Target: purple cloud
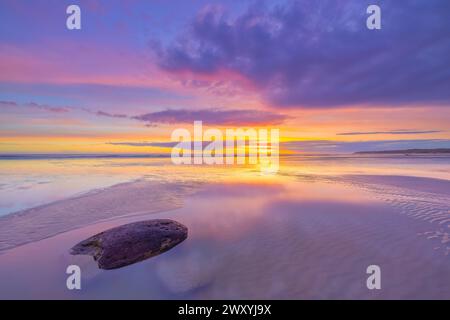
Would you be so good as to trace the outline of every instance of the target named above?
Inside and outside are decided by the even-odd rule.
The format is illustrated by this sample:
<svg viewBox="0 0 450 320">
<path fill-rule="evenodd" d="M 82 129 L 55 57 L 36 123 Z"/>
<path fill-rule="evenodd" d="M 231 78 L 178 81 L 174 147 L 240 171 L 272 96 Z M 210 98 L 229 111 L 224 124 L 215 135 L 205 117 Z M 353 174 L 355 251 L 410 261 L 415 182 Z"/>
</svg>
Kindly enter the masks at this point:
<svg viewBox="0 0 450 320">
<path fill-rule="evenodd" d="M 16 107 L 19 105 L 15 102 L 9 101 L 0 101 L 0 105 L 4 107 Z"/>
<path fill-rule="evenodd" d="M 0 101 L 0 106 L 7 107 L 21 107 L 32 108 L 46 111 L 56 113 L 65 113 L 70 111 L 68 107 L 58 107 L 41 104 L 35 103 L 36 102 L 31 102 L 23 104 L 20 104 L 16 102 L 10 101 Z"/>
<path fill-rule="evenodd" d="M 169 148 L 173 148 L 176 144 L 177 146 L 178 142 L 110 142 L 106 144 L 118 146 L 124 146 L 143 147 L 154 147 Z"/>
<path fill-rule="evenodd" d="M 101 110 L 93 111 L 83 107 L 63 107 L 44 105 L 33 102 L 24 104 L 20 104 L 12 101 L 0 101 L 0 106 L 7 107 L 27 107 L 57 113 L 62 113 L 79 110 L 95 116 L 102 117 L 120 119 L 131 119 L 144 122 L 147 127 L 154 127 L 160 124 L 192 123 L 195 121 L 202 121 L 207 125 L 253 126 L 264 125 L 275 125 L 283 123 L 288 118 L 285 115 L 268 111 L 252 110 L 230 110 L 208 109 L 198 110 L 178 109 L 176 110 L 172 109 L 144 114 L 135 116 L 119 113 L 112 113 Z"/>
<path fill-rule="evenodd" d="M 281 107 L 325 108 L 352 105 L 413 105 L 424 104 L 449 105 L 450 98 L 450 2 L 446 0 L 412 0 L 408 1 L 362 0 L 302 0 L 276 5 L 272 7 L 254 6 L 241 15 L 231 18 L 222 10 L 215 8 L 205 9 L 192 21 L 185 32 L 180 34 L 177 40 L 167 46 L 159 46 L 157 50 L 160 67 L 170 72 L 187 71 L 204 74 L 214 74 L 224 70 L 239 73 L 253 83 L 257 89 L 271 104 Z M 368 30 L 366 26 L 366 10 L 369 4 L 378 4 L 382 10 L 382 30 Z"/>
<path fill-rule="evenodd" d="M 58 107 L 40 104 L 32 102 L 27 104 L 26 104 L 23 106 L 34 108 L 43 110 L 56 113 L 65 113 L 70 111 L 69 108 L 65 107 Z"/>
<path fill-rule="evenodd" d="M 126 118 L 129 117 L 125 114 L 113 114 L 103 111 L 100 110 L 95 113 L 98 116 L 108 117 L 115 118 Z"/>
<path fill-rule="evenodd" d="M 239 125 L 260 125 L 273 124 L 271 125 L 281 124 L 286 119 L 285 115 L 265 111 L 249 110 L 220 110 L 216 109 L 202 110 L 195 110 L 179 109 L 177 110 L 168 110 L 144 114 L 132 118 L 134 119 L 152 124 L 158 123 L 163 124 L 192 123 L 195 121 L 203 121 L 205 125 L 230 125 L 234 126 Z"/>
<path fill-rule="evenodd" d="M 129 118 L 129 116 L 125 114 L 112 113 L 100 110 L 96 111 L 92 111 L 89 109 L 82 107 L 81 108 L 68 106 L 63 107 L 59 106 L 52 106 L 44 104 L 40 104 L 35 102 L 31 102 L 22 104 L 12 101 L 0 101 L 0 106 L 7 107 L 20 107 L 31 108 L 56 113 L 64 113 L 76 110 L 80 110 L 100 117 L 121 118 Z"/>
</svg>

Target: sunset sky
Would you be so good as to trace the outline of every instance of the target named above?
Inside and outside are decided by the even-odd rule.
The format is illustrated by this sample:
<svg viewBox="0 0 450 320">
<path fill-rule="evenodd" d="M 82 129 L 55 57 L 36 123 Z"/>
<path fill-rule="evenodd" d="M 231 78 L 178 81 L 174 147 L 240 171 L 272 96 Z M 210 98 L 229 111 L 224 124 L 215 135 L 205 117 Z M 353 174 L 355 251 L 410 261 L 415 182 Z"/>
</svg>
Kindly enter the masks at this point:
<svg viewBox="0 0 450 320">
<path fill-rule="evenodd" d="M 202 120 L 205 126 L 229 128 L 249 126 L 279 128 L 284 147 L 301 152 L 349 152 L 367 150 L 450 147 L 450 2 L 446 0 L 391 1 L 361 0 L 246 1 L 178 0 L 124 1 L 0 0 L 0 153 L 142 153 L 167 151 L 162 143 L 170 141 L 171 130 L 179 127 L 192 128 L 194 120 Z M 79 4 L 82 14 L 82 30 L 66 29 L 66 7 L 71 4 Z M 382 30 L 368 30 L 366 7 L 376 3 L 382 8 Z"/>
</svg>

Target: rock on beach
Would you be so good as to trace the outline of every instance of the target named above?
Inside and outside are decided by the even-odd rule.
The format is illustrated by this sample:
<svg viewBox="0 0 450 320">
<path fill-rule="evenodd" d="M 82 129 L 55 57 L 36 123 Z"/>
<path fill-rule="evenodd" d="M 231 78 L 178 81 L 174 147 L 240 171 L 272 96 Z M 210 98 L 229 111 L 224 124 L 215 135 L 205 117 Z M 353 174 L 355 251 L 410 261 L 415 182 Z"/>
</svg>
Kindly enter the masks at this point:
<svg viewBox="0 0 450 320">
<path fill-rule="evenodd" d="M 110 229 L 95 235 L 75 245 L 71 250 L 71 255 L 91 255 L 98 264 L 99 269 L 114 269 L 123 267 L 149 258 L 160 254 L 169 250 L 187 238 L 188 230 L 185 226 L 175 221 L 167 219 L 156 219 L 131 223 Z"/>
</svg>

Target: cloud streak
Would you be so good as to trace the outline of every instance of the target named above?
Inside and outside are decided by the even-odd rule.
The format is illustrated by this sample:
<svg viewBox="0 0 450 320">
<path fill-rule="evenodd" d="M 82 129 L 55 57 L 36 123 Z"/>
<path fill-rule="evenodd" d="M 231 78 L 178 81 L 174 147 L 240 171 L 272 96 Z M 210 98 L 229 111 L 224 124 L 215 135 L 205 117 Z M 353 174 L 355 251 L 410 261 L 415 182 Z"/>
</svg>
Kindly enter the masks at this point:
<svg viewBox="0 0 450 320">
<path fill-rule="evenodd" d="M 439 133 L 443 131 L 437 130 L 392 130 L 390 131 L 377 131 L 357 132 L 349 132 L 337 133 L 336 135 L 341 136 L 345 136 L 364 135 L 380 135 L 384 134 L 401 135 L 405 135 L 426 134 Z"/>
<path fill-rule="evenodd" d="M 281 142 L 279 147 L 283 150 L 288 150 L 301 153 L 336 154 L 341 154 L 359 152 L 365 152 L 397 150 L 416 149 L 429 149 L 450 148 L 450 140 L 446 139 L 412 139 L 410 140 L 389 140 L 367 141 L 355 141 L 351 142 L 326 140 L 302 141 L 297 141 Z M 179 142 L 150 142 L 146 141 L 140 142 L 110 142 L 106 144 L 117 146 L 141 147 L 173 148 Z M 209 141 L 202 141 L 203 148 L 211 142 Z"/>
<path fill-rule="evenodd" d="M 215 109 L 193 110 L 182 109 L 174 110 L 167 110 L 140 115 L 132 118 L 134 119 L 152 124 L 181 124 L 192 123 L 195 121 L 202 121 L 208 125 L 254 126 L 263 125 L 275 125 L 280 124 L 288 118 L 284 115 L 265 111 L 249 110 L 221 110 Z"/>
<path fill-rule="evenodd" d="M 44 105 L 33 102 L 22 104 L 12 101 L 0 101 L 0 107 L 18 108 L 22 107 L 42 110 L 53 113 L 65 113 L 73 111 L 81 111 L 94 116 L 116 119 L 129 119 L 144 122 L 149 127 L 154 127 L 160 124 L 187 124 L 196 121 L 202 121 L 207 125 L 251 126 L 277 125 L 282 123 L 288 118 L 285 115 L 266 111 L 254 110 L 230 110 L 208 109 L 197 110 L 181 109 L 172 109 L 142 114 L 143 115 L 134 116 L 122 113 L 113 113 L 102 110 L 93 110 L 82 107 L 64 107 Z"/>
<path fill-rule="evenodd" d="M 167 148 L 171 148 L 175 146 L 179 142 L 109 142 L 106 144 L 117 146 L 123 146 L 142 147 L 152 147 Z"/>
<path fill-rule="evenodd" d="M 370 151 L 400 150 L 407 149 L 427 149 L 450 148 L 450 140 L 444 139 L 413 139 L 409 140 L 389 140 L 367 141 L 351 141 L 353 142 L 324 140 L 314 141 L 291 141 L 282 143 L 281 146 L 286 149 L 303 153 L 348 153 Z"/>
<path fill-rule="evenodd" d="M 0 106 L 5 107 L 22 107 L 35 109 L 55 113 L 65 113 L 70 111 L 71 110 L 67 107 L 58 107 L 41 104 L 36 103 L 32 102 L 21 104 L 11 101 L 0 101 Z"/>
<path fill-rule="evenodd" d="M 100 116 L 114 118 L 128 118 L 128 115 L 124 114 L 113 114 L 108 112 L 102 111 L 98 111 L 94 113 L 98 116 Z"/>
</svg>

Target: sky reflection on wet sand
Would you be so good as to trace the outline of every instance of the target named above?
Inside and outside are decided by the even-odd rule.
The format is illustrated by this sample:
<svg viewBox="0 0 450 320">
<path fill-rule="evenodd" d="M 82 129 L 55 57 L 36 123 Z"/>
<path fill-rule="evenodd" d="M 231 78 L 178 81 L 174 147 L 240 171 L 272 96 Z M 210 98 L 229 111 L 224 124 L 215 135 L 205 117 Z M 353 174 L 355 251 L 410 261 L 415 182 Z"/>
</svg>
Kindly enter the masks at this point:
<svg viewBox="0 0 450 320">
<path fill-rule="evenodd" d="M 225 181 L 205 184 L 201 190 L 185 199 L 183 207 L 172 211 L 129 217 L 98 223 L 2 253 L 0 271 L 3 287 L 0 297 L 117 298 L 148 298 L 153 299 L 172 298 L 264 298 L 450 298 L 450 285 L 442 280 L 450 277 L 449 259 L 441 251 L 435 250 L 436 242 L 417 236 L 430 229 L 430 224 L 401 214 L 398 208 L 376 197 L 371 191 L 346 182 L 315 176 L 298 176 L 258 177 L 254 175 L 249 180 L 242 176 L 240 182 Z M 185 224 L 189 229 L 188 239 L 168 253 L 122 269 L 104 272 L 98 269 L 90 257 L 69 256 L 68 249 L 75 243 L 109 227 L 148 218 L 170 218 Z M 74 263 L 80 265 L 83 271 L 83 291 L 71 292 L 65 289 L 65 266 Z M 381 265 L 383 272 L 383 291 L 370 291 L 365 287 L 366 267 L 371 264 Z"/>
</svg>

